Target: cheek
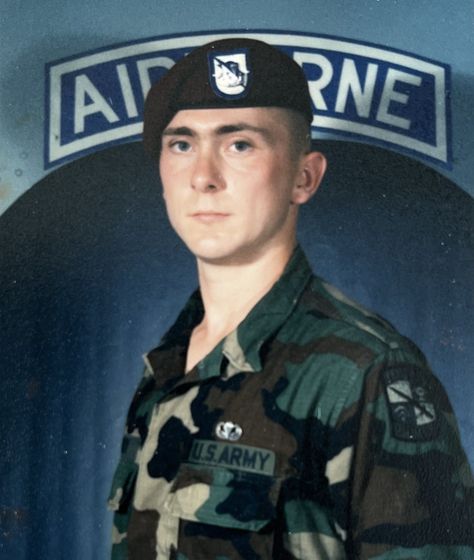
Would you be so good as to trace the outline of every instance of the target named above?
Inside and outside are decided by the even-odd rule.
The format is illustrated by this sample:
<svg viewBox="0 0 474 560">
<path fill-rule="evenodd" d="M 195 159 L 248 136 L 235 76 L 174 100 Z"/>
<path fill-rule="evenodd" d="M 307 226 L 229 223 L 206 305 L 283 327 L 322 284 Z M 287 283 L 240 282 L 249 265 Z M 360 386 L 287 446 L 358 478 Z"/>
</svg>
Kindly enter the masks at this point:
<svg viewBox="0 0 474 560">
<path fill-rule="evenodd" d="M 170 163 L 169 158 L 161 157 L 159 164 L 159 175 L 163 188 L 164 196 L 170 188 L 176 180 L 178 173 L 178 169 Z"/>
<path fill-rule="evenodd" d="M 182 205 L 177 198 L 177 193 L 175 189 L 168 187 L 163 184 L 162 189 L 162 196 L 164 200 L 166 211 L 169 219 L 173 226 L 175 226 L 176 219 L 179 217 L 179 209 Z"/>
<path fill-rule="evenodd" d="M 169 223 L 174 231 L 182 238 L 186 230 L 185 223 L 182 216 L 178 210 L 178 207 L 174 204 L 170 202 L 165 198 L 165 203 L 167 216 Z"/>
<path fill-rule="evenodd" d="M 165 203 L 166 209 L 169 217 L 175 216 L 179 216 L 179 210 L 182 205 L 181 205 L 177 199 L 175 191 L 169 191 L 165 189 L 163 191 L 163 196 Z"/>
<path fill-rule="evenodd" d="M 288 165 L 285 165 L 278 162 L 268 172 L 261 183 L 266 187 L 262 193 L 265 197 L 271 207 L 284 206 L 290 202 L 293 189 L 294 179 L 292 172 Z"/>
</svg>

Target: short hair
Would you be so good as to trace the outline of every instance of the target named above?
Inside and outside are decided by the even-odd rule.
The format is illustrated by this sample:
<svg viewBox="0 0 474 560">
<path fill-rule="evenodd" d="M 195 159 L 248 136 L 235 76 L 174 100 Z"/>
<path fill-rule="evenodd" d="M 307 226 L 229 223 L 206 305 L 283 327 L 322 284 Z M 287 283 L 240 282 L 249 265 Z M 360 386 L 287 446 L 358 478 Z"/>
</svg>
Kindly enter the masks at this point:
<svg viewBox="0 0 474 560">
<path fill-rule="evenodd" d="M 291 142 L 291 146 L 294 151 L 294 156 L 297 157 L 308 153 L 312 150 L 311 139 L 311 128 L 303 114 L 293 109 L 284 109 L 285 115 L 286 113 Z"/>
</svg>

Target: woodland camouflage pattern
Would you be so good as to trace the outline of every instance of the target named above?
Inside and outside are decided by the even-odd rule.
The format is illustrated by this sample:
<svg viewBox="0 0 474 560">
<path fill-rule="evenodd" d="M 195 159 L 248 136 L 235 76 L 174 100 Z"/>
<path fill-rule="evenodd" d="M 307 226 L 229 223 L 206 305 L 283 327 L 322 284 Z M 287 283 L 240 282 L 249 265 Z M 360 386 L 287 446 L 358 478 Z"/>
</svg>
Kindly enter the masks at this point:
<svg viewBox="0 0 474 560">
<path fill-rule="evenodd" d="M 396 559 L 473 558 L 472 537 L 472 475 L 460 443 L 453 413 L 443 388 L 431 373 L 421 352 L 387 323 L 347 299 L 336 290 L 313 275 L 301 249 L 297 248 L 282 277 L 236 329 L 185 377 L 184 372 L 187 344 L 192 329 L 202 318 L 203 310 L 198 292 L 194 294 L 160 345 L 146 356 L 147 368 L 129 411 L 121 459 L 115 475 L 109 505 L 115 512 L 112 558 L 148 560 L 325 559 L 359 558 Z"/>
</svg>

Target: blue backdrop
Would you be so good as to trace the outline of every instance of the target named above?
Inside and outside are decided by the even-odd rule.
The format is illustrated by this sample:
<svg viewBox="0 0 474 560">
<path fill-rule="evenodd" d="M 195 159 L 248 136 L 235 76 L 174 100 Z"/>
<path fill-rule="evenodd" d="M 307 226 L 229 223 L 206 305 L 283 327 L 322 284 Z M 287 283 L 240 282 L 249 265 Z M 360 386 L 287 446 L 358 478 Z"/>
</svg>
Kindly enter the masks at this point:
<svg viewBox="0 0 474 560">
<path fill-rule="evenodd" d="M 157 178 L 139 144 L 129 144 L 102 152 L 64 166 L 30 189 L 0 220 L 2 254 L 1 299 L 7 321 L 2 326 L 3 343 L 2 446 L 4 451 L 1 478 L 4 533 L 2 545 L 5 558 L 106 558 L 110 520 L 104 508 L 112 470 L 117 457 L 126 408 L 141 372 L 141 355 L 155 344 L 195 285 L 194 263 L 167 224 Z M 385 316 L 421 346 L 446 387 L 459 415 L 465 444 L 472 457 L 473 445 L 469 368 L 472 361 L 473 313 L 465 306 L 473 271 L 467 233 L 473 207 L 469 195 L 423 164 L 378 148 L 325 140 L 320 146 L 327 154 L 331 166 L 323 186 L 301 217 L 300 237 L 317 273 Z"/>
</svg>

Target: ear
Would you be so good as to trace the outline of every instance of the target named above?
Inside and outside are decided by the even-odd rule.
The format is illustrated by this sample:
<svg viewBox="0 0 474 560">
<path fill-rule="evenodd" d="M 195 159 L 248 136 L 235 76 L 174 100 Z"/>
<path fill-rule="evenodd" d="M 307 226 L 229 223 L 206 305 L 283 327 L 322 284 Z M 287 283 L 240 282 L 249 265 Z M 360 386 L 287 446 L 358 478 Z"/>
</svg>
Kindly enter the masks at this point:
<svg viewBox="0 0 474 560">
<path fill-rule="evenodd" d="M 297 183 L 293 189 L 291 202 L 298 205 L 306 203 L 316 192 L 321 182 L 326 170 L 327 162 L 325 156 L 319 152 L 311 152 L 302 157 L 299 167 L 298 178 Z"/>
</svg>

